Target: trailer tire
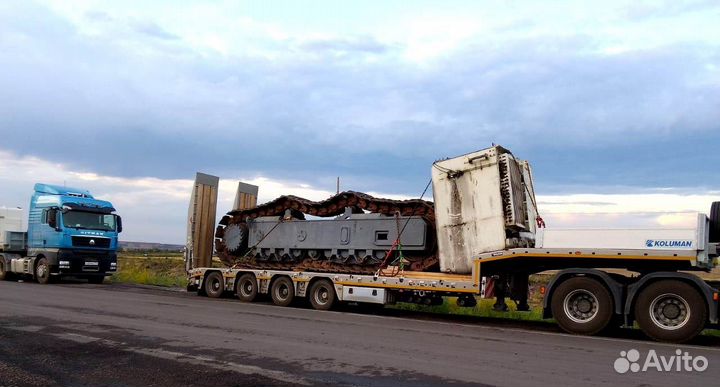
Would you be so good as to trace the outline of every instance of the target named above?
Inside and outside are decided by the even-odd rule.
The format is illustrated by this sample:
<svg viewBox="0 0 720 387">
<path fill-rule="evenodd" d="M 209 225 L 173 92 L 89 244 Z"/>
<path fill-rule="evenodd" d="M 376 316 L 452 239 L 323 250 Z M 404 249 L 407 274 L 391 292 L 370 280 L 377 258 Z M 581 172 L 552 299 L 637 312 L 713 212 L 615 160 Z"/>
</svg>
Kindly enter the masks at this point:
<svg viewBox="0 0 720 387">
<path fill-rule="evenodd" d="M 553 316 L 562 329 L 571 334 L 592 335 L 599 333 L 607 327 L 613 318 L 613 300 L 608 290 L 598 281 L 588 277 L 580 276 L 571 278 L 561 283 L 552 294 L 551 307 Z"/>
<path fill-rule="evenodd" d="M 9 274 L 6 270 L 5 265 L 6 267 L 4 258 L 0 256 L 0 281 L 2 281 L 8 279 L 9 279 Z"/>
<path fill-rule="evenodd" d="M 239 300 L 245 302 L 252 302 L 256 299 L 258 292 L 258 286 L 256 277 L 250 273 L 246 273 L 241 275 L 237 280 L 236 287 L 236 293 Z"/>
<path fill-rule="evenodd" d="M 207 296 L 211 298 L 218 298 L 222 296 L 224 292 L 224 279 L 221 273 L 217 271 L 213 271 L 206 276 L 204 283 L 204 289 Z"/>
<path fill-rule="evenodd" d="M 336 299 L 336 294 L 333 283 L 329 280 L 325 279 L 321 279 L 313 283 L 313 284 L 310 288 L 309 296 L 312 307 L 317 310 L 329 310 L 334 306 Z"/>
<path fill-rule="evenodd" d="M 636 301 L 634 311 L 636 320 L 642 331 L 649 337 L 658 341 L 680 343 L 688 341 L 694 338 L 704 329 L 707 319 L 707 309 L 704 299 L 698 290 L 686 282 L 675 280 L 661 280 L 651 284 L 641 291 Z"/>
<path fill-rule="evenodd" d="M 46 258 L 39 258 L 35 266 L 35 273 L 34 271 L 36 281 L 41 284 L 48 284 L 50 281 L 50 267 Z"/>
<path fill-rule="evenodd" d="M 710 221 L 709 234 L 709 242 L 714 243 L 720 242 L 720 202 L 713 202 L 711 205 L 709 220 Z"/>
<path fill-rule="evenodd" d="M 294 284 L 290 278 L 285 276 L 281 276 L 273 281 L 271 288 L 271 298 L 274 304 L 278 306 L 289 306 L 292 302 L 294 298 L 295 294 Z"/>
</svg>

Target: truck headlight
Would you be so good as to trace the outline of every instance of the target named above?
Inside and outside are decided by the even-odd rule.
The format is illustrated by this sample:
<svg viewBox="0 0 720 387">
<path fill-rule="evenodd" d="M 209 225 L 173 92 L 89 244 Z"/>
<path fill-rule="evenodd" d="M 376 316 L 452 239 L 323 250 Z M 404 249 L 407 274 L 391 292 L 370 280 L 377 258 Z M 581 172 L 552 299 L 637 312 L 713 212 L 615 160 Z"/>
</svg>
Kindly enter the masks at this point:
<svg viewBox="0 0 720 387">
<path fill-rule="evenodd" d="M 65 269 L 70 268 L 70 262 L 68 261 L 59 261 L 59 266 L 61 269 Z"/>
</svg>

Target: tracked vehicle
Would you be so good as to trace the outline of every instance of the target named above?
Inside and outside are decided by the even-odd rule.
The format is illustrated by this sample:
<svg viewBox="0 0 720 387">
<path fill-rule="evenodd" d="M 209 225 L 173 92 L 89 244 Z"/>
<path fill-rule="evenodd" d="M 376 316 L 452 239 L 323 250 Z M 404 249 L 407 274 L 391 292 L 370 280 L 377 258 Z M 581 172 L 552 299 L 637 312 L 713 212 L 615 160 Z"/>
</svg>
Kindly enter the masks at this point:
<svg viewBox="0 0 720 387">
<path fill-rule="evenodd" d="M 372 273 L 399 258 L 415 271 L 441 271 L 464 274 L 469 273 L 471 268 L 467 262 L 454 261 L 454 255 L 480 253 L 483 249 L 525 246 L 531 243 L 536 217 L 529 164 L 516 158 L 501 146 L 467 155 L 468 163 L 457 165 L 457 160 L 442 160 L 433 165 L 433 187 L 438 202 L 434 203 L 420 199 L 406 200 L 384 199 L 353 191 L 344 192 L 323 201 L 317 202 L 293 196 L 284 196 L 254 208 L 230 212 L 222 218 L 216 232 L 216 250 L 223 263 L 246 267 L 284 269 L 306 269 L 352 273 Z M 494 182 L 492 190 L 476 191 L 468 184 L 482 184 L 482 179 Z M 495 204 L 481 209 L 473 208 L 477 201 L 488 201 Z M 483 235 L 469 237 L 470 227 L 484 229 Z M 447 237 L 437 238 L 437 230 L 448 231 Z M 438 242 L 443 248 L 438 252 Z M 391 249 L 394 256 L 387 255 Z M 442 209 L 437 215 L 436 208 Z"/>
</svg>

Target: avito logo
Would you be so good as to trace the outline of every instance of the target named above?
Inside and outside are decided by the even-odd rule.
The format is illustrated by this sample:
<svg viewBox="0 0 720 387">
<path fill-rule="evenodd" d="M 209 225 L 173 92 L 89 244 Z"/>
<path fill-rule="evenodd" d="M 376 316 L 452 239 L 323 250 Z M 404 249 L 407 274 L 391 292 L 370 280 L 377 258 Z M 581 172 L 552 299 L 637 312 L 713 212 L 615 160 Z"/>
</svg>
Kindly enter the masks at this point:
<svg viewBox="0 0 720 387">
<path fill-rule="evenodd" d="M 707 358 L 703 356 L 692 356 L 688 352 L 684 352 L 680 349 L 676 349 L 675 354 L 667 356 L 657 354 L 656 350 L 650 350 L 647 354 L 643 362 L 641 362 L 641 355 L 639 351 L 631 348 L 629 351 L 620 351 L 620 357 L 616 359 L 613 365 L 616 372 L 623 374 L 629 372 L 644 372 L 651 370 L 662 372 L 704 372 L 708 367 L 709 363 Z"/>
<path fill-rule="evenodd" d="M 651 248 L 689 248 L 693 246 L 693 240 L 656 240 L 648 239 L 645 243 L 646 247 Z"/>
</svg>

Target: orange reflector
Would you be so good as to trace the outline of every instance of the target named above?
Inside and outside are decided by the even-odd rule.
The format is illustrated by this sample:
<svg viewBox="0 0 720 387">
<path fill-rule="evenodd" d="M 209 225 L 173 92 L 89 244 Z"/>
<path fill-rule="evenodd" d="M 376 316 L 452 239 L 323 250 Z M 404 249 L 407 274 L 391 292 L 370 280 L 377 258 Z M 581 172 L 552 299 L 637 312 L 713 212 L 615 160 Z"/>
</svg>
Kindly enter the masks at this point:
<svg viewBox="0 0 720 387">
<path fill-rule="evenodd" d="M 575 255 L 580 255 L 583 253 L 581 251 L 577 251 L 576 250 Z"/>
<path fill-rule="evenodd" d="M 544 295 L 546 291 L 546 290 L 545 286 L 541 286 L 540 289 L 540 294 L 543 294 Z M 715 297 L 717 297 L 717 293 L 716 292 Z"/>
<path fill-rule="evenodd" d="M 714 293 L 713 294 L 713 299 L 714 301 L 718 301 L 719 297 L 718 293 L 716 292 Z"/>
</svg>

